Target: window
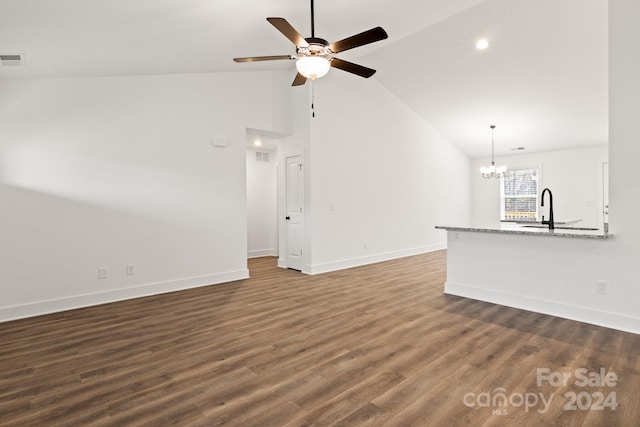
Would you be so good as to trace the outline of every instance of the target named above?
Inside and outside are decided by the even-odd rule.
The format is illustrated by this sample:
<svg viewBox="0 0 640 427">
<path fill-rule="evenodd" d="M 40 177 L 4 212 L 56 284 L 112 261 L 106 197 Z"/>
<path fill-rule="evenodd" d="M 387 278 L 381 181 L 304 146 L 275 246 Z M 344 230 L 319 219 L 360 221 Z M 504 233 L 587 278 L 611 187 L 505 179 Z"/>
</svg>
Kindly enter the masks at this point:
<svg viewBox="0 0 640 427">
<path fill-rule="evenodd" d="M 537 220 L 538 214 L 538 168 L 532 169 L 509 170 L 501 180 L 501 219 L 509 221 L 529 220 L 533 221 Z"/>
</svg>

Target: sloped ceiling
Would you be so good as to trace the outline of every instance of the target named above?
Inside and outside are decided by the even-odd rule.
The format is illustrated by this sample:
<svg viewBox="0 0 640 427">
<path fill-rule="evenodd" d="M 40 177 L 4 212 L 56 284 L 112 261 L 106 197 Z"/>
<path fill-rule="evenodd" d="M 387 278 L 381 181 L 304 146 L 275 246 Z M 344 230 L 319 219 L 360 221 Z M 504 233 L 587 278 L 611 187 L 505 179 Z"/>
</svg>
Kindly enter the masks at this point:
<svg viewBox="0 0 640 427">
<path fill-rule="evenodd" d="M 379 25 L 389 33 L 389 40 L 341 54 L 341 58 L 357 62 L 379 70 L 375 77 L 446 137 L 472 157 L 486 156 L 490 149 L 489 124 L 496 124 L 496 153 L 508 153 L 511 147 L 525 146 L 528 152 L 607 143 L 607 0 L 315 0 L 316 34 L 332 42 Z M 304 35 L 310 35 L 309 1 L 297 0 L 1 0 L 0 5 L 0 54 L 24 53 L 26 62 L 22 67 L 0 67 L 0 79 L 129 75 L 281 69 L 295 69 L 290 61 L 236 64 L 232 57 L 295 53 L 293 45 L 264 20 L 270 16 L 284 17 Z M 482 53 L 474 49 L 475 40 L 484 35 L 492 45 Z"/>
<path fill-rule="evenodd" d="M 495 124 L 496 154 L 513 154 L 512 148 L 525 147 L 525 152 L 555 150 L 605 144 L 608 140 L 608 69 L 607 2 L 602 0 L 490 0 L 463 12 L 368 55 L 364 60 L 381 64 L 377 78 L 438 130 L 472 157 L 490 156 L 490 125 Z M 483 36 L 490 40 L 490 48 L 483 51 L 476 50 L 473 41 Z"/>
</svg>

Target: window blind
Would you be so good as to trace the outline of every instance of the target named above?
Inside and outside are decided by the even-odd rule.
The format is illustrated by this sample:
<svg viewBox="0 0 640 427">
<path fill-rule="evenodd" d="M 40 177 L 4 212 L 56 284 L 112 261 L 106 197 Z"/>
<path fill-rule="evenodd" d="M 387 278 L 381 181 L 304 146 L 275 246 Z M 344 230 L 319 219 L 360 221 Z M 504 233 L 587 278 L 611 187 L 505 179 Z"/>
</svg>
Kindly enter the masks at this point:
<svg viewBox="0 0 640 427">
<path fill-rule="evenodd" d="M 538 168 L 533 169 L 529 169 L 509 170 L 501 180 L 501 219 L 509 221 L 512 220 L 537 220 L 538 204 Z"/>
</svg>

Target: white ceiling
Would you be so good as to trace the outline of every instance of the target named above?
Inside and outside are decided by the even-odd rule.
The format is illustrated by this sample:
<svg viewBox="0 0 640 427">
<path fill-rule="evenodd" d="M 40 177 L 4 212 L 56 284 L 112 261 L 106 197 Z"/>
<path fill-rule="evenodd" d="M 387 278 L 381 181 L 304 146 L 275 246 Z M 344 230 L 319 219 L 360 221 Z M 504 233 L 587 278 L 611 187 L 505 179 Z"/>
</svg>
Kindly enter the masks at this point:
<svg viewBox="0 0 640 427">
<path fill-rule="evenodd" d="M 510 147 L 525 146 L 531 152 L 607 143 L 607 0 L 317 0 L 315 5 L 316 35 L 332 42 L 379 25 L 389 33 L 388 40 L 340 54 L 341 57 L 379 70 L 375 77 L 446 137 L 473 157 L 486 156 L 490 149 L 489 124 L 496 124 L 496 153 L 510 153 Z M 270 16 L 284 17 L 305 36 L 310 35 L 309 1 L 298 0 L 0 0 L 0 54 L 25 53 L 25 67 L 0 67 L 0 79 L 154 74 L 275 69 L 295 68 L 290 61 L 236 64 L 232 57 L 296 53 L 293 45 L 264 19 Z M 485 52 L 474 50 L 475 38 L 487 36 L 492 46 Z"/>
</svg>

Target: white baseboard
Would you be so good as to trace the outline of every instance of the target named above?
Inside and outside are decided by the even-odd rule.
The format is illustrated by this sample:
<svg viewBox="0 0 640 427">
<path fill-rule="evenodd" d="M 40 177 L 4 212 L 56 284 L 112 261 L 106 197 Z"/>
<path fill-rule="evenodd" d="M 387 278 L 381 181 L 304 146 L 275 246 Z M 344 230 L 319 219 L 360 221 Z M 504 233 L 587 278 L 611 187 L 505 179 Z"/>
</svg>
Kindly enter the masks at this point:
<svg viewBox="0 0 640 427">
<path fill-rule="evenodd" d="M 42 301 L 11 307 L 0 307 L 0 322 L 13 320 L 47 314 L 124 300 L 195 288 L 250 278 L 248 268 L 240 270 L 197 277 L 187 278 L 120 289 L 115 289 L 91 294 L 79 295 L 54 300 Z"/>
<path fill-rule="evenodd" d="M 263 249 L 261 250 L 252 250 L 248 251 L 248 258 L 254 258 L 270 256 L 278 256 L 277 250 L 275 249 Z"/>
<path fill-rule="evenodd" d="M 636 334 L 640 334 L 640 318 L 604 311 L 592 308 L 573 305 L 521 295 L 505 293 L 469 285 L 447 281 L 445 285 L 444 294 L 454 295 L 525 310 L 554 316 L 619 330 Z"/>
<path fill-rule="evenodd" d="M 341 260 L 325 263 L 310 265 L 305 273 L 311 274 L 311 275 L 350 268 L 410 256 L 446 249 L 446 242 L 440 243 L 414 248 L 397 251 L 376 254 L 372 255 Z"/>
</svg>

